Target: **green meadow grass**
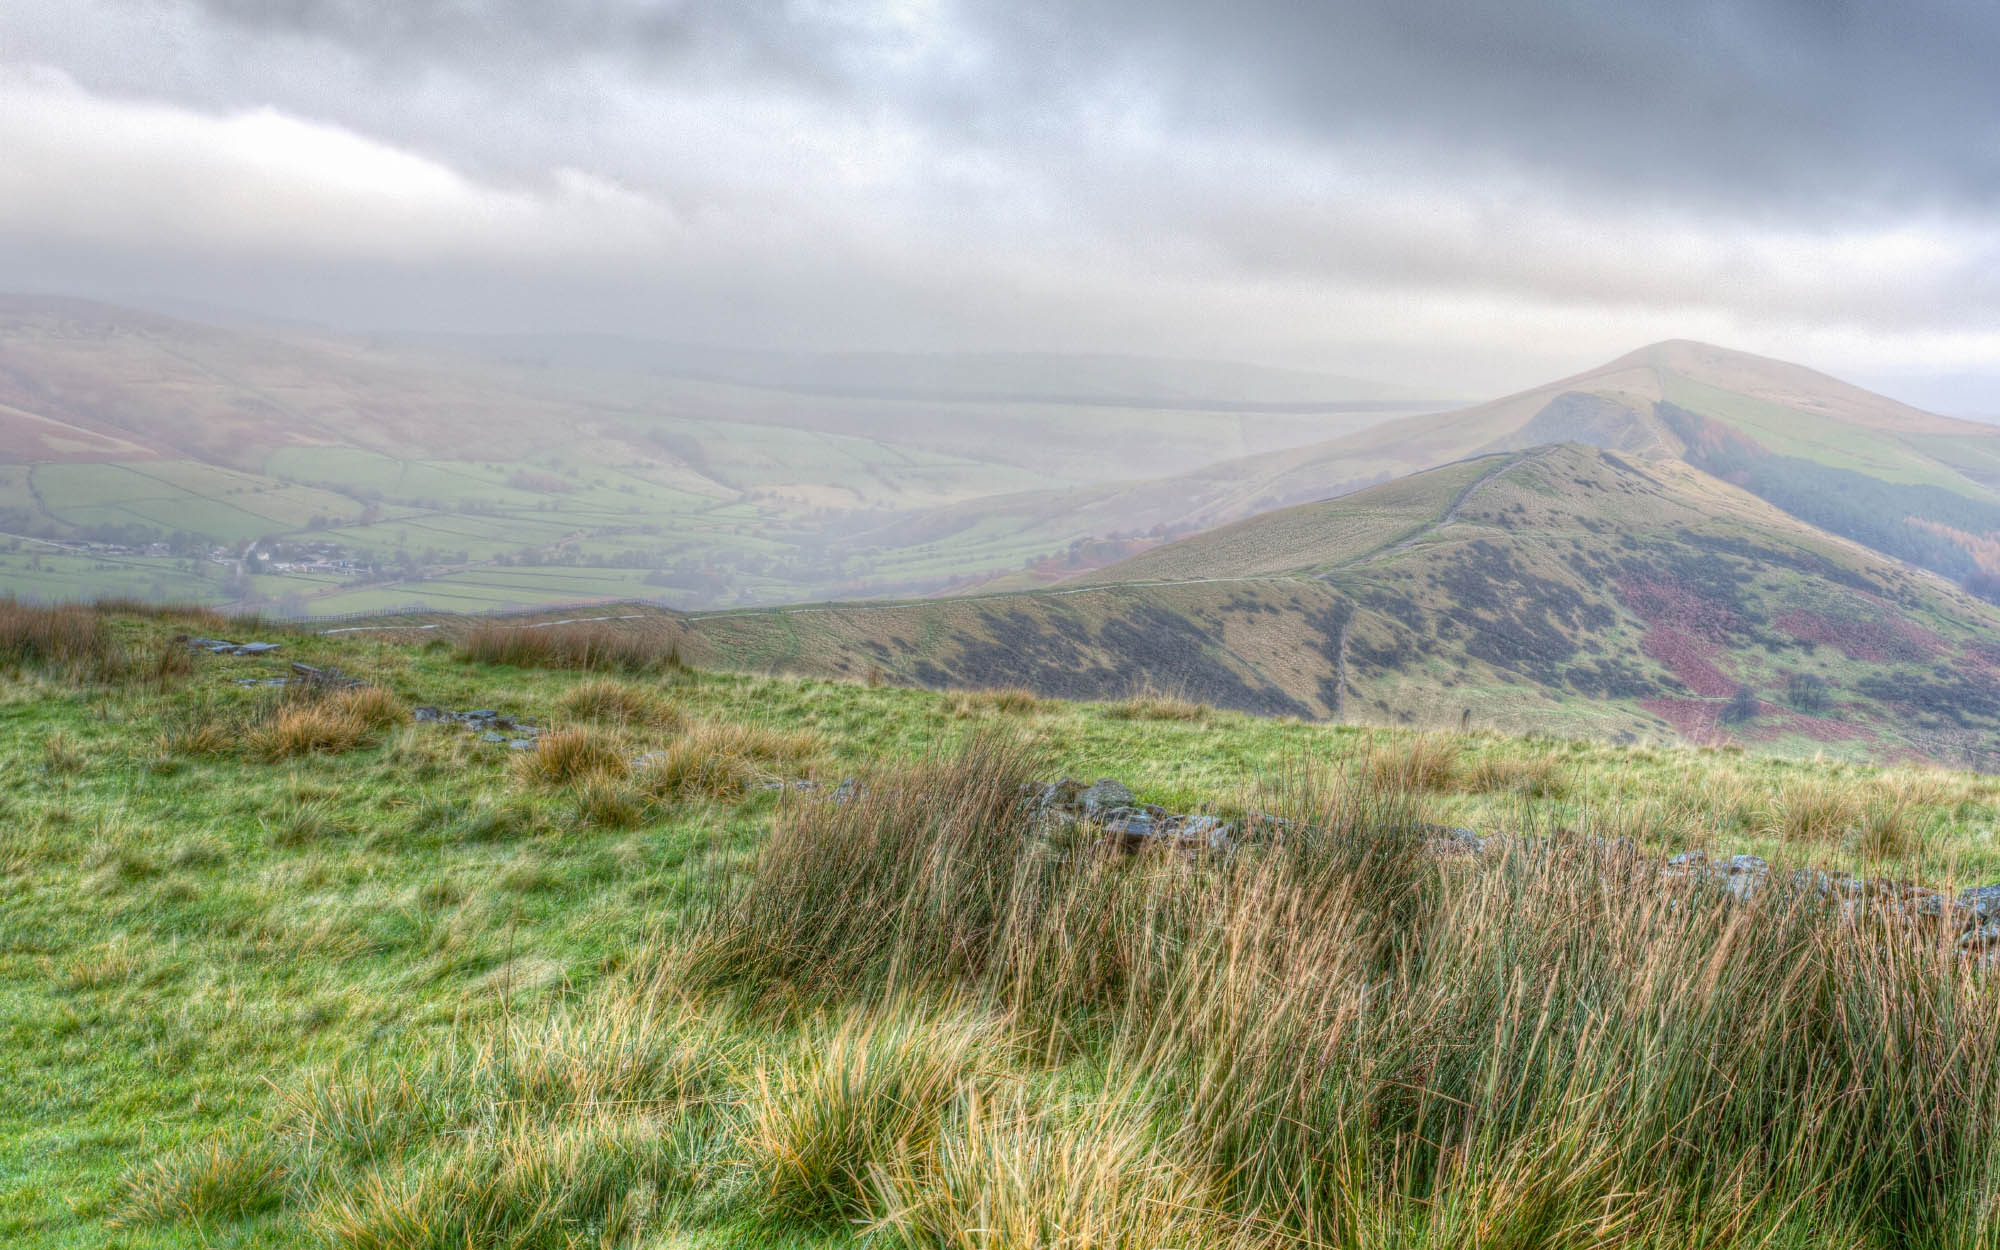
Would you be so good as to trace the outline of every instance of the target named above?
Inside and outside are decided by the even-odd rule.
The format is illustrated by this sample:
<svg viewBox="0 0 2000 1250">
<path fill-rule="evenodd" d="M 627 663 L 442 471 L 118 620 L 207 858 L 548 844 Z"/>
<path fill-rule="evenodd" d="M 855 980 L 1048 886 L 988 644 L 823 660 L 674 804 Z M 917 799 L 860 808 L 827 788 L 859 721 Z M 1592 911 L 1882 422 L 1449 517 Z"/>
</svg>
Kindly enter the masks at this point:
<svg viewBox="0 0 2000 1250">
<path fill-rule="evenodd" d="M 1995 1175 L 1963 1130 L 1996 1122 L 1986 1093 L 1946 1116 L 1918 1078 L 1884 1085 L 1861 1050 L 1863 998 L 1885 1013 L 1881 1046 L 1932 1047 L 1921 1019 L 1992 1009 L 1991 987 L 1851 948 L 1808 916 L 1772 922 L 1799 962 L 1774 961 L 1718 912 L 1667 913 L 1601 869 L 1526 863 L 1454 885 L 1397 850 L 1417 821 L 1634 839 L 1650 854 L 1696 847 L 1943 882 L 2000 879 L 2000 782 L 1973 775 L 1686 749 L 1281 723 L 1154 698 L 1104 706 L 687 670 L 669 653 L 567 646 L 559 629 L 501 653 L 460 632 L 332 636 L 191 615 L 36 613 L 0 612 L 0 1244 L 23 1247 L 813 1245 L 863 1239 L 906 1245 L 1883 1245 L 1896 1220 L 1946 1221 L 1914 1244 L 1977 1246 L 1975 1177 Z M 1003 810 L 1019 777 L 1116 776 L 1168 807 L 1330 812 L 1350 836 L 1303 857 L 1217 870 L 1161 864 L 1110 877 L 1024 838 Z M 410 704 L 498 709 L 566 729 L 532 756 L 403 713 Z M 240 681 L 284 674 L 294 659 L 368 678 L 388 697 L 313 700 Z M 1992 1080 L 1991 1035 L 1961 1021 L 1966 1046 L 1922 1051 L 1939 1080 Z M 872 797 L 848 807 L 779 796 L 764 781 L 861 776 Z M 281 640 L 275 658 L 185 657 L 185 631 Z M 1822 1018 L 1799 1006 L 1834 982 L 1784 979 L 1823 965 L 1852 977 L 1859 998 Z M 1680 984 L 1704 959 L 1743 969 L 1728 998 Z M 1712 1158 L 1666 1128 L 1690 1117 L 1719 1125 Z M 1747 1152 L 1758 1125 L 1796 1148 L 1793 1162 Z M 1735 1102 L 1718 1063 L 1767 1093 Z M 1396 1011 L 1377 1012 L 1366 986 L 1394 982 Z M 1914 1170 L 1842 1165 L 1883 1150 Z M 1345 1074 L 1308 1089 L 1305 1070 Z"/>
</svg>

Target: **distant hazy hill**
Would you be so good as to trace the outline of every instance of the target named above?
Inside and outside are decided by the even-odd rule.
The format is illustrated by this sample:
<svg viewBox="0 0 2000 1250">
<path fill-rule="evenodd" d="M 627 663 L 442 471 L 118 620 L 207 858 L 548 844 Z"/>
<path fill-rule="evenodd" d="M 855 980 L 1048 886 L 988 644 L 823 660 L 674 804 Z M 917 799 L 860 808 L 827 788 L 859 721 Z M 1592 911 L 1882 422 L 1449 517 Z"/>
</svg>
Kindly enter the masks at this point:
<svg viewBox="0 0 2000 1250">
<path fill-rule="evenodd" d="M 1440 396 L 1393 385 L 1336 375 L 1231 362 L 1112 355 L 1005 352 L 969 353 L 827 353 L 723 348 L 594 335 L 415 336 L 411 340 L 536 369 L 591 369 L 722 381 L 759 388 L 816 394 L 896 398 L 1240 410 L 1264 408 L 1298 412 L 1344 411 L 1358 407 L 1439 406 Z"/>
<path fill-rule="evenodd" d="M 1570 443 L 1484 455 L 1335 500 L 1267 514 L 1162 548 L 1054 590 L 915 604 L 816 608 L 689 620 L 690 645 L 720 660 L 858 675 L 871 670 L 935 686 L 1025 686 L 1049 693 L 1098 698 L 1151 690 L 1268 713 L 1436 725 L 1460 721 L 1518 729 L 1764 741 L 1781 747 L 1988 761 L 2000 715 L 2000 612 L 1943 581 L 1802 523 L 1743 491 L 1659 453 L 1644 459 Z"/>
<path fill-rule="evenodd" d="M 645 594 L 691 605 L 930 590 L 1041 560 L 1094 533 L 1094 516 L 1044 530 L 935 533 L 897 523 L 945 507 L 1038 489 L 1158 476 L 1354 430 L 1414 406 L 1392 388 L 1317 375 L 1207 362 L 1059 356 L 837 356 L 715 351 L 605 339 L 366 341 L 305 329 L 225 327 L 53 297 L 0 296 L 0 541 L 26 544 L 0 556 L 0 589 L 49 598 L 117 594 L 216 601 L 251 597 L 321 614 L 416 604 L 465 610 Z M 287 561 L 231 562 L 261 538 L 335 549 L 378 572 L 367 587 Z"/>
</svg>

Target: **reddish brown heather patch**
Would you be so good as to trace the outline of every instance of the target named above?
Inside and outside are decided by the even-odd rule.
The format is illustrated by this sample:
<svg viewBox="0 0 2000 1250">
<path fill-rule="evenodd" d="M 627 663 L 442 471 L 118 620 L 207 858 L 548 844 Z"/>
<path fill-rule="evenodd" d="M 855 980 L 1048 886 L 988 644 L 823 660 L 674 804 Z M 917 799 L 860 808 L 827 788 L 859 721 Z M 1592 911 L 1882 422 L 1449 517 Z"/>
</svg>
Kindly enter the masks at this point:
<svg viewBox="0 0 2000 1250">
<path fill-rule="evenodd" d="M 1680 583 L 1628 577 L 1618 583 L 1618 592 L 1625 605 L 1650 626 L 1672 628 L 1707 640 L 1722 642 L 1742 627 L 1742 621 L 1733 609 L 1708 599 Z"/>
<path fill-rule="evenodd" d="M 1716 728 L 1724 704 L 1698 699 L 1657 697 L 1641 701 L 1640 705 L 1643 709 L 1663 719 L 1684 739 L 1700 744 L 1717 742 L 1727 737 Z"/>
<path fill-rule="evenodd" d="M 1710 662 L 1718 647 L 1680 629 L 1669 627 L 1655 627 L 1643 637 L 1641 647 L 1645 654 L 1667 666 L 1687 689 L 1700 696 L 1723 697 L 1734 693 L 1737 684 Z"/>
<path fill-rule="evenodd" d="M 1754 722 L 1734 728 L 1746 739 L 1754 741 L 1771 741 L 1790 734 L 1816 741 L 1831 742 L 1875 738 L 1871 731 L 1850 721 L 1826 716 L 1813 716 L 1794 711 L 1780 704 L 1759 701 L 1758 717 Z"/>
<path fill-rule="evenodd" d="M 1934 658 L 1946 648 L 1945 640 L 1934 632 L 1907 620 L 1890 621 L 1833 619 L 1816 613 L 1795 610 L 1779 616 L 1774 623 L 1800 641 L 1837 647 L 1847 659 L 1868 662 L 1917 662 Z"/>
</svg>

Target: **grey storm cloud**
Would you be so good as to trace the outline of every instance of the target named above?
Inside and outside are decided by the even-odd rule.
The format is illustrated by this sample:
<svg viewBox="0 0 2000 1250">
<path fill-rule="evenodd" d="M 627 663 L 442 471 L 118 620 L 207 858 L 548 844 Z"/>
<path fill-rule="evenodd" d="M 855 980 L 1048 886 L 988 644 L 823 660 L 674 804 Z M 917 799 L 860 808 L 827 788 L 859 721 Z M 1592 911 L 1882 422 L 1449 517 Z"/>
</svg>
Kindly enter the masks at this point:
<svg viewBox="0 0 2000 1250">
<path fill-rule="evenodd" d="M 196 7 L 213 19 L 250 32 L 330 41 L 392 67 L 423 69 L 443 64 L 481 76 L 514 73 L 535 65 L 557 70 L 581 60 L 606 60 L 643 74 L 749 72 L 833 86 L 841 80 L 839 46 L 853 34 L 846 22 L 794 6 L 720 0 L 649 3 L 624 0 L 414 0 L 195 0 Z"/>
<path fill-rule="evenodd" d="M 1456 160 L 1513 162 L 1582 191 L 1619 190 L 1754 209 L 1761 205 L 1839 214 L 1928 201 L 1986 209 L 2000 198 L 2000 7 L 1987 0 L 1654 0 L 1640 5 L 1588 0 L 1520 0 L 1500 5 L 1448 0 L 1206 0 L 1039 0 L 943 6 L 939 18 L 955 45 L 980 55 L 923 57 L 885 73 L 910 36 L 870 5 L 618 0 L 199 0 L 209 17 L 247 30 L 330 40 L 387 65 L 449 65 L 472 78 L 595 60 L 654 76 L 756 73 L 862 103 L 899 102 L 923 109 L 923 120 L 1002 143 L 1018 131 L 1042 133 L 1099 104 L 1105 79 L 1150 94 L 1172 123 L 1202 132 L 1282 131 L 1308 143 L 1415 142 Z"/>
<path fill-rule="evenodd" d="M 1748 204 L 1769 200 L 1856 209 L 1942 197 L 1985 208 L 2000 193 L 2000 7 L 1987 0 L 1661 0 L 1514 0 L 1502 5 L 1443 0 L 1241 1 L 1226 5 L 1167 0 L 1076 0 L 1061 7 L 1074 31 L 1101 56 L 1125 47 L 1172 88 L 1177 109 L 1192 122 L 1229 126 L 1251 110 L 1264 122 L 1330 141 L 1368 134 L 1416 139 L 1473 159 L 1507 158 L 1586 185 Z M 1037 23 L 1017 43 L 1035 47 Z"/>
<path fill-rule="evenodd" d="M 1988 369 L 2000 347 L 2000 3 L 1966 0 L 1517 0 L 1504 4 L 1375 0 L 20 0 L 0 11 L 0 281 L 111 293 L 149 288 L 360 325 L 595 329 L 809 346 L 1062 348 L 1244 356 L 1358 372 L 1441 374 L 1470 389 L 1585 365 L 1655 337 L 1709 338 L 1829 365 L 1863 357 L 1886 368 Z"/>
</svg>

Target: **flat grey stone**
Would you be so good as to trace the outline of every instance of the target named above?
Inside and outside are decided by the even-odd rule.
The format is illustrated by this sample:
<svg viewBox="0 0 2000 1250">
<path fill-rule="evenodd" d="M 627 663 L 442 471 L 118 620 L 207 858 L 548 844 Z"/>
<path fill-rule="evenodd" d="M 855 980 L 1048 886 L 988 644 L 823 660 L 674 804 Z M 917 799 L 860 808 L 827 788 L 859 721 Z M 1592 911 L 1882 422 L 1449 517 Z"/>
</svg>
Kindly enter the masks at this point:
<svg viewBox="0 0 2000 1250">
<path fill-rule="evenodd" d="M 1966 889 L 1959 894 L 1959 903 L 1968 908 L 1981 919 L 2000 918 L 2000 882 L 1983 886 Z"/>
<path fill-rule="evenodd" d="M 1085 813 L 1093 816 L 1110 809 L 1132 806 L 1135 798 L 1129 788 L 1114 779 L 1102 778 L 1086 789 L 1079 795 L 1079 803 Z"/>
</svg>

